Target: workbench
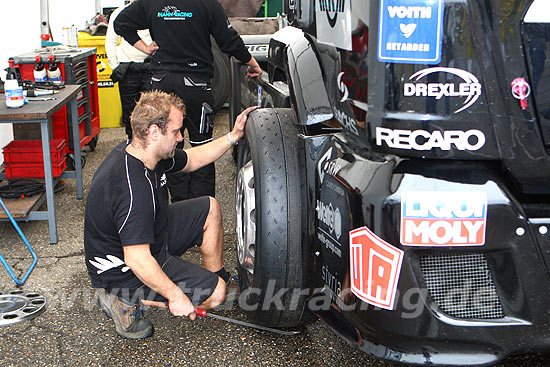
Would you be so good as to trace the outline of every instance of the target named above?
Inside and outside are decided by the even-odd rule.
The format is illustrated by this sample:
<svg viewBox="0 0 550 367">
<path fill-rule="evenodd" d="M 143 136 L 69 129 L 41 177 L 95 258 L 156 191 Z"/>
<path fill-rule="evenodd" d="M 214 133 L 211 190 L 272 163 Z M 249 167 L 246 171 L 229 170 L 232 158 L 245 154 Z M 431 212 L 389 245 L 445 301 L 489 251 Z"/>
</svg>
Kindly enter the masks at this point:
<svg viewBox="0 0 550 367">
<path fill-rule="evenodd" d="M 40 127 L 44 165 L 47 211 L 38 211 L 44 200 L 44 195 L 32 202 L 32 208 L 23 215 L 14 215 L 14 219 L 20 221 L 47 220 L 49 227 L 50 243 L 54 244 L 58 242 L 55 207 L 54 202 L 54 188 L 60 178 L 76 178 L 76 199 L 83 199 L 82 166 L 80 149 L 74 149 L 74 171 L 65 171 L 59 178 L 53 179 L 50 145 L 50 140 L 52 136 L 52 132 L 50 128 L 52 116 L 63 106 L 67 106 L 67 115 L 71 141 L 73 147 L 80 147 L 80 141 L 77 97 L 82 89 L 82 85 L 67 85 L 54 95 L 55 99 L 42 101 L 30 101 L 21 108 L 8 108 L 3 101 L 0 105 L 0 124 L 10 123 L 15 124 L 39 124 Z M 17 199 L 4 200 L 10 212 L 20 204 Z M 7 217 L 0 217 L 0 221 L 7 221 Z M 4 179 L 4 175 L 0 173 L 0 179 Z"/>
</svg>

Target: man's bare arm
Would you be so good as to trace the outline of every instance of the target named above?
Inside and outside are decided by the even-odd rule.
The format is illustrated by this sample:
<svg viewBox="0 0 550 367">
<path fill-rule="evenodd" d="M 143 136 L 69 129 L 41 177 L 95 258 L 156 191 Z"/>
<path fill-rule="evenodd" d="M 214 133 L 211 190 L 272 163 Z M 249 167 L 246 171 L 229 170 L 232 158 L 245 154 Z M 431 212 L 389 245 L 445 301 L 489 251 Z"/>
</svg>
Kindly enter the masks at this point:
<svg viewBox="0 0 550 367">
<path fill-rule="evenodd" d="M 144 53 L 148 55 L 154 55 L 154 54 L 159 48 L 159 47 L 154 40 L 151 44 L 146 44 L 144 41 L 140 39 L 133 46 Z"/>
<path fill-rule="evenodd" d="M 188 162 L 182 171 L 187 172 L 191 172 L 213 162 L 223 155 L 232 145 L 232 142 L 235 143 L 239 141 L 243 136 L 247 118 L 249 113 L 258 108 L 254 106 L 248 108 L 239 114 L 235 120 L 234 129 L 227 135 L 225 135 L 207 144 L 202 145 L 186 150 L 188 157 Z"/>
</svg>

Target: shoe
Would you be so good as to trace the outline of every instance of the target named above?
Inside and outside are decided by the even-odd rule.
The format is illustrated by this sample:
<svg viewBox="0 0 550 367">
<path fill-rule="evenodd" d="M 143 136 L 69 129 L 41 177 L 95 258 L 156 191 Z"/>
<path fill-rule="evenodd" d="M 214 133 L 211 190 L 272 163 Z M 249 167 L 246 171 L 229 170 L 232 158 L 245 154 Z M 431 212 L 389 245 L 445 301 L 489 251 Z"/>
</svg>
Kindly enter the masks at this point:
<svg viewBox="0 0 550 367">
<path fill-rule="evenodd" d="M 107 316 L 113 320 L 117 333 L 122 336 L 129 339 L 142 339 L 150 336 L 153 332 L 153 326 L 151 322 L 143 318 L 143 312 L 141 304 L 128 305 L 121 301 L 118 297 L 104 291 L 99 293 L 98 303 Z"/>
<path fill-rule="evenodd" d="M 229 277 L 229 281 L 226 284 L 226 297 L 229 295 L 239 295 L 240 293 L 240 284 L 238 275 L 234 275 Z"/>
</svg>

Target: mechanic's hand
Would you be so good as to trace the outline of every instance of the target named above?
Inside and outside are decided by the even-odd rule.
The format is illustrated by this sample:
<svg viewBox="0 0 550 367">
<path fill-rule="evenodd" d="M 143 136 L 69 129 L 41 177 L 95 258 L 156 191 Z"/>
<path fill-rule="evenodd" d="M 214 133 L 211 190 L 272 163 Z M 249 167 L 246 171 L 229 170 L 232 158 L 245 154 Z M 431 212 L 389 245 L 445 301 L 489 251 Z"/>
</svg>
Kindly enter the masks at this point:
<svg viewBox="0 0 550 367">
<path fill-rule="evenodd" d="M 253 106 L 246 109 L 237 116 L 235 120 L 234 127 L 230 134 L 231 134 L 232 141 L 237 142 L 243 137 L 247 119 L 249 114 L 250 113 L 258 108 L 258 106 Z"/>
<path fill-rule="evenodd" d="M 159 47 L 155 41 L 154 40 L 151 44 L 147 45 L 145 53 L 149 55 L 154 55 L 159 48 Z"/>
<path fill-rule="evenodd" d="M 189 317 L 190 320 L 195 320 L 196 318 L 195 308 L 186 295 L 183 295 L 182 299 L 176 300 L 170 300 L 167 304 L 168 308 L 172 315 L 179 317 Z"/>
<path fill-rule="evenodd" d="M 262 71 L 258 63 L 256 62 L 253 64 L 248 66 L 248 68 L 246 76 L 249 81 L 261 75 L 262 73 Z"/>
</svg>

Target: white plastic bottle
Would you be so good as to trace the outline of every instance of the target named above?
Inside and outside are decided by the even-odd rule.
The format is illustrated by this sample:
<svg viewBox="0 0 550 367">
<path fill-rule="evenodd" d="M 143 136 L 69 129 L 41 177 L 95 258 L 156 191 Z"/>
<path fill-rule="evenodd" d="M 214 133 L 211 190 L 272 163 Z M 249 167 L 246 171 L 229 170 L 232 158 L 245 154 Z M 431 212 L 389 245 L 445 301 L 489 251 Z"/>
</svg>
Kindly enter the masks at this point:
<svg viewBox="0 0 550 367">
<path fill-rule="evenodd" d="M 54 82 L 62 80 L 62 76 L 58 64 L 55 60 L 55 56 L 53 55 L 49 55 L 49 64 L 47 70 L 47 75 L 49 80 Z"/>
<path fill-rule="evenodd" d="M 70 46 L 70 31 L 69 27 L 63 27 L 62 30 L 62 43 L 63 45 Z"/>
<path fill-rule="evenodd" d="M 23 90 L 22 86 L 19 86 L 18 82 L 14 73 L 9 71 L 6 76 L 6 81 L 4 85 L 6 101 L 6 106 L 10 108 L 18 108 L 24 106 L 24 99 Z"/>
<path fill-rule="evenodd" d="M 44 82 L 48 81 L 47 72 L 45 66 L 42 62 L 41 60 L 41 56 L 38 55 L 34 57 L 36 61 L 34 67 L 33 75 L 36 82 Z"/>
<path fill-rule="evenodd" d="M 69 32 L 70 32 L 69 36 L 70 42 L 70 46 L 77 47 L 78 47 L 78 32 L 77 27 L 73 24 L 70 28 Z"/>
</svg>

